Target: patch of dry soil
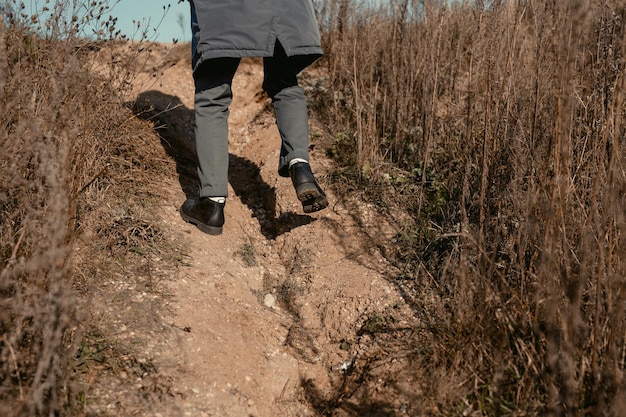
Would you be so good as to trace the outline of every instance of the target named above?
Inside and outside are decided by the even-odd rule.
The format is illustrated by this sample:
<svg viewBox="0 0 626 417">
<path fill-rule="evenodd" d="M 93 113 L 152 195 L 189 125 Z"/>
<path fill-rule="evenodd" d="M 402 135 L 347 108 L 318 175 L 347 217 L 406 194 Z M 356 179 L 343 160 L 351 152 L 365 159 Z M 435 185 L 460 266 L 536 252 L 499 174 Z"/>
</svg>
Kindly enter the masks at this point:
<svg viewBox="0 0 626 417">
<path fill-rule="evenodd" d="M 170 235 L 185 242 L 187 249 L 183 267 L 162 281 L 162 293 L 168 294 L 167 302 L 151 312 L 160 325 L 143 336 L 151 362 L 168 384 L 157 408 L 153 407 L 149 415 L 215 416 L 229 417 L 254 416 L 262 417 L 330 415 L 329 405 L 339 401 L 336 394 L 343 378 L 368 347 L 360 341 L 363 326 L 374 317 L 383 317 L 393 311 L 408 309 L 398 291 L 388 280 L 395 273 L 381 255 L 375 243 L 393 235 L 397 228 L 365 204 L 344 199 L 339 201 L 329 192 L 331 204 L 326 210 L 310 215 L 303 214 L 289 179 L 279 178 L 276 172 L 280 140 L 268 100 L 262 93 L 262 63 L 254 60 L 243 61 L 234 80 L 230 124 L 230 193 L 226 206 L 226 222 L 222 236 L 209 236 L 183 221 L 177 211 L 187 196 L 195 192 L 193 157 L 193 87 L 188 58 L 168 63 L 157 78 L 143 71 L 136 79 L 137 105 L 147 117 L 158 121 L 166 153 L 176 161 L 177 172 L 162 187 L 161 228 Z M 311 153 L 312 166 L 324 187 L 325 174 L 332 165 L 316 146 Z M 358 415 L 345 411 L 336 411 L 331 415 Z M 116 405 L 109 405 L 109 412 L 116 414 Z M 321 131 L 312 120 L 312 132 Z M 410 317 L 409 311 L 398 316 Z"/>
</svg>

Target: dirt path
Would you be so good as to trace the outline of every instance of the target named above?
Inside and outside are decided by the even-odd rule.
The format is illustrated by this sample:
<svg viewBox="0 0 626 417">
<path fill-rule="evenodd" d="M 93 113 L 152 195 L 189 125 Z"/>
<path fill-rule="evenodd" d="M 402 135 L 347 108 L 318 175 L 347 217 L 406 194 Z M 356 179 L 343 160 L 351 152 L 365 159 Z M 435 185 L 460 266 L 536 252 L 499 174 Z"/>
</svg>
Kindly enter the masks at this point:
<svg viewBox="0 0 626 417">
<path fill-rule="evenodd" d="M 162 226 L 173 236 L 184 241 L 187 248 L 185 266 L 163 284 L 169 300 L 168 307 L 158 312 L 162 323 L 171 324 L 172 330 L 153 337 L 161 339 L 153 353 L 159 372 L 169 378 L 169 397 L 157 414 L 200 416 L 312 416 L 327 413 L 330 404 L 339 400 L 333 395 L 343 376 L 367 346 L 361 339 L 359 331 L 371 319 L 405 307 L 402 298 L 388 281 L 393 272 L 372 242 L 394 234 L 394 227 L 362 203 L 339 201 L 330 193 L 331 206 L 322 212 L 304 216 L 289 181 L 276 174 L 279 137 L 267 99 L 261 94 L 262 66 L 257 61 L 243 61 L 233 84 L 235 98 L 231 108 L 230 129 L 230 193 L 226 207 L 226 222 L 222 236 L 208 236 L 181 220 L 177 210 L 188 194 L 193 193 L 196 186 L 191 163 L 193 90 L 188 60 L 169 62 L 155 84 L 145 73 L 136 79 L 137 102 L 165 126 L 161 131 L 167 152 L 176 162 L 178 176 L 172 175 L 171 181 L 163 186 Z M 321 149 L 312 150 L 312 165 L 322 182 L 330 164 Z"/>
</svg>

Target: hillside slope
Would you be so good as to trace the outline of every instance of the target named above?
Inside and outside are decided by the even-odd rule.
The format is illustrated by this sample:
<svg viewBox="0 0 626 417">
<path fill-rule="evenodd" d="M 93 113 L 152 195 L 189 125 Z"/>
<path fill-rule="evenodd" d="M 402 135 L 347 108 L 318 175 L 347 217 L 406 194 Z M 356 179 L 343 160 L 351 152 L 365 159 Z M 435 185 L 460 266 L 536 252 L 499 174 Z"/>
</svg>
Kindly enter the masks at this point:
<svg viewBox="0 0 626 417">
<path fill-rule="evenodd" d="M 268 98 L 262 94 L 262 64 L 258 61 L 243 61 L 234 80 L 230 124 L 230 193 L 226 207 L 226 222 L 222 236 L 208 236 L 181 220 L 178 210 L 183 201 L 196 190 L 192 127 L 193 119 L 193 88 L 188 59 L 184 53 L 173 54 L 170 46 L 154 45 L 147 68 L 159 71 L 140 71 L 134 82 L 135 113 L 154 124 L 158 137 L 149 145 L 169 161 L 165 183 L 145 184 L 160 197 L 161 206 L 152 208 L 160 219 L 159 227 L 172 242 L 181 242 L 180 264 L 168 269 L 158 257 L 147 261 L 157 278 L 147 288 L 130 285 L 122 273 L 114 283 L 94 297 L 94 313 L 105 327 L 113 324 L 119 346 L 134 346 L 140 370 L 137 381 L 131 380 L 120 389 L 119 378 L 102 379 L 92 389 L 87 408 L 95 412 L 207 416 L 246 416 L 364 415 L 385 409 L 389 416 L 407 408 L 405 403 L 394 403 L 391 393 L 360 393 L 372 397 L 359 400 L 353 387 L 346 393 L 348 377 L 373 343 L 367 329 L 390 317 L 412 317 L 400 293 L 388 279 L 395 273 L 379 252 L 378 245 L 395 234 L 397 227 L 366 204 L 347 197 L 337 199 L 324 179 L 332 165 L 321 148 L 312 140 L 312 166 L 329 192 L 330 208 L 312 215 L 304 215 L 289 180 L 276 175 L 279 139 Z M 390 358 L 384 372 L 402 369 L 403 358 Z M 324 131 L 312 121 L 313 137 L 321 137 Z M 403 319 L 393 319 L 394 327 L 409 328 Z M 410 394 L 411 386 L 394 388 Z"/>
</svg>

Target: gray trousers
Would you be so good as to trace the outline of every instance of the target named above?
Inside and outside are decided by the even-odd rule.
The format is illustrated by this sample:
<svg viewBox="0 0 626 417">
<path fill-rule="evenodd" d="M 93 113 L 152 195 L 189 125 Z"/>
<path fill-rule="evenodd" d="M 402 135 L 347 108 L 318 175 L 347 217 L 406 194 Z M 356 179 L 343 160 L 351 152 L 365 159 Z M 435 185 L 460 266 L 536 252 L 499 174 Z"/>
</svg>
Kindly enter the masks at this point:
<svg viewBox="0 0 626 417">
<path fill-rule="evenodd" d="M 232 81 L 240 61 L 240 58 L 217 58 L 205 62 L 194 72 L 195 92 L 194 110 L 195 114 L 195 136 L 198 159 L 198 173 L 200 184 L 200 197 L 226 197 L 228 193 L 228 128 L 229 106 L 232 100 Z M 297 74 L 311 62 L 311 58 L 304 56 L 287 57 L 282 47 L 277 43 L 274 57 L 264 58 L 264 77 L 263 88 L 271 98 L 282 143 L 278 165 L 279 176 L 288 177 L 288 163 L 295 158 L 300 158 L 308 161 L 308 144 L 309 138 L 307 104 L 303 91 L 298 85 Z"/>
</svg>

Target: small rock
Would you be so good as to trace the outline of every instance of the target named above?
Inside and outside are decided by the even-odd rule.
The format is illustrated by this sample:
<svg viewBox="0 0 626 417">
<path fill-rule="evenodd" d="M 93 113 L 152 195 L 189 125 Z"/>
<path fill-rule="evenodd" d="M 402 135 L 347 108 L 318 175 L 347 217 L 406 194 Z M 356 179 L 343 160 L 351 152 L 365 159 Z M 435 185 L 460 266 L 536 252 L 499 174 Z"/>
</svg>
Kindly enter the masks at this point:
<svg viewBox="0 0 626 417">
<path fill-rule="evenodd" d="M 270 294 L 266 294 L 264 298 L 264 305 L 269 308 L 273 308 L 275 307 L 276 299 L 274 295 Z"/>
</svg>

